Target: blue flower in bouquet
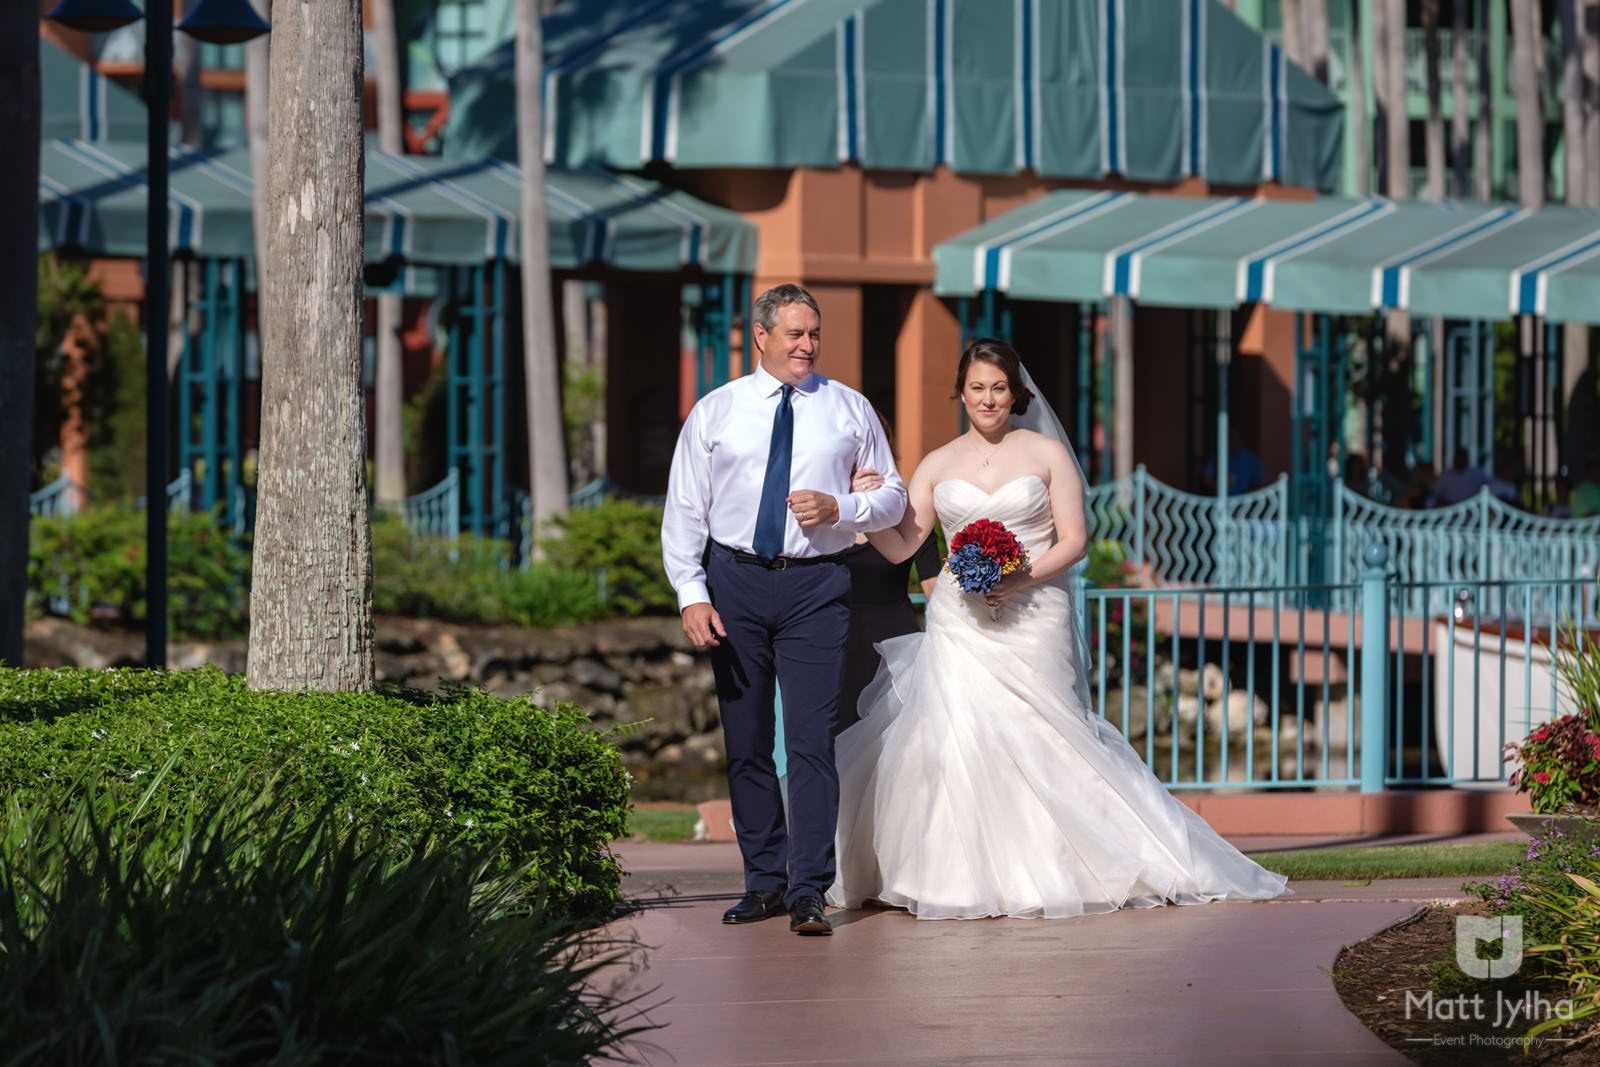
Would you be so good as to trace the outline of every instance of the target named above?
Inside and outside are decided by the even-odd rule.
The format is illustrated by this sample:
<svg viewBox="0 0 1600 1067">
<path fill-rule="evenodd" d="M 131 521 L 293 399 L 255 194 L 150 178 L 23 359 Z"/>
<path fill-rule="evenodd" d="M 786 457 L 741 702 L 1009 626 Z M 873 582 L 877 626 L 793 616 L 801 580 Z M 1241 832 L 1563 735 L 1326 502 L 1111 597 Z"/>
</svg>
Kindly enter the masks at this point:
<svg viewBox="0 0 1600 1067">
<path fill-rule="evenodd" d="M 957 549 L 948 557 L 946 565 L 964 592 L 979 595 L 987 594 L 1001 579 L 1003 572 L 1001 563 L 984 552 L 979 544 L 970 542 Z"/>
</svg>

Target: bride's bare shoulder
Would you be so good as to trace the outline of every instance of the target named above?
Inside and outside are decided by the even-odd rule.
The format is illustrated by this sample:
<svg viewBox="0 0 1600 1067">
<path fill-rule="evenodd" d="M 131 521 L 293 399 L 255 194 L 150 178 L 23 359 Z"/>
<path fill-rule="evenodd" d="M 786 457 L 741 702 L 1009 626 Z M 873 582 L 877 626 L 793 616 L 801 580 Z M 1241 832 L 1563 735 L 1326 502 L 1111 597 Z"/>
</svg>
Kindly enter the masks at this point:
<svg viewBox="0 0 1600 1067">
<path fill-rule="evenodd" d="M 1044 458 L 1059 458 L 1067 455 L 1067 450 L 1056 438 L 1028 429 L 1019 428 L 1013 431 L 1023 449 L 1031 454 Z"/>
</svg>

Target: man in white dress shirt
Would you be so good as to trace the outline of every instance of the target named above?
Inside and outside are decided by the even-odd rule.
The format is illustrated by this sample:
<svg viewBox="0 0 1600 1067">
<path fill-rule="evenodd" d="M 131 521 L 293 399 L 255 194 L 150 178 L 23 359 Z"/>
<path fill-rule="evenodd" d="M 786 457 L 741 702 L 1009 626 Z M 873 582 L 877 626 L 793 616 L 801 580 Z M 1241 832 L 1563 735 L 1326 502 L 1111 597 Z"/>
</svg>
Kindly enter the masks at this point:
<svg viewBox="0 0 1600 1067">
<path fill-rule="evenodd" d="M 665 570 L 677 593 L 685 632 L 697 647 L 711 647 L 728 760 L 729 793 L 745 871 L 746 895 L 723 916 L 726 923 L 756 922 L 787 911 L 797 934 L 831 934 L 822 899 L 832 881 L 839 791 L 833 744 L 848 625 L 849 571 L 837 556 L 854 543 L 855 533 L 894 526 L 902 516 L 907 496 L 877 415 L 862 394 L 813 372 L 820 350 L 820 313 L 813 296 L 797 285 L 780 285 L 760 295 L 754 304 L 752 339 L 761 359 L 752 373 L 710 392 L 694 406 L 680 433 L 671 468 L 662 533 Z M 775 676 L 783 689 L 789 808 L 787 821 L 773 760 Z M 886 474 L 880 489 L 852 494 L 851 473 L 869 467 Z"/>
</svg>

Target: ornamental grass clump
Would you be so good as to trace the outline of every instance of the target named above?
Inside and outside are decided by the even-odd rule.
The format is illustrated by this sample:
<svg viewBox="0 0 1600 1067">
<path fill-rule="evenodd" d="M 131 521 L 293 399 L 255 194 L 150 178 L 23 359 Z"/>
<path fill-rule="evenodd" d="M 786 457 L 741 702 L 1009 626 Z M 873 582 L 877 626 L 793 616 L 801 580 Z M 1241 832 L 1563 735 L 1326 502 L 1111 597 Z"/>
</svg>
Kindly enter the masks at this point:
<svg viewBox="0 0 1600 1067">
<path fill-rule="evenodd" d="M 424 836 L 397 852 L 391 836 L 328 806 L 306 817 L 270 788 L 257 794 L 238 781 L 221 803 L 187 805 L 162 796 L 155 782 L 143 791 L 80 792 L 64 807 L 54 798 L 13 794 L 0 818 L 0 1062 L 45 1064 L 176 1063 L 304 1065 L 321 1064 L 546 1064 L 619 1057 L 626 1043 L 645 1030 L 637 1005 L 611 991 L 605 968 L 625 968 L 633 947 L 546 917 L 526 905 L 517 871 L 498 874 L 493 852 Z"/>
</svg>

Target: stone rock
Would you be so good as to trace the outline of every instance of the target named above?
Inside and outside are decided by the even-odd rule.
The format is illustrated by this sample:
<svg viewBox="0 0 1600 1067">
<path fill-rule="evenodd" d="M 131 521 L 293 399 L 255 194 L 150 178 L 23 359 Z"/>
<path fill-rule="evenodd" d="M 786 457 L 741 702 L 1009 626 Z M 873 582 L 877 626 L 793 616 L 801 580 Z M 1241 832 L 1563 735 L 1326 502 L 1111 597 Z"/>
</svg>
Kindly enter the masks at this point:
<svg viewBox="0 0 1600 1067">
<path fill-rule="evenodd" d="M 26 630 L 23 666 L 29 668 L 74 667 L 93 669 L 143 666 L 145 639 L 141 634 L 122 631 L 101 631 L 78 625 L 66 619 L 44 618 L 29 624 Z"/>
<path fill-rule="evenodd" d="M 432 652 L 439 657 L 444 669 L 444 677 L 451 681 L 462 682 L 471 677 L 473 664 L 472 659 L 462 646 L 456 635 L 450 632 L 444 632 L 439 634 L 433 644 Z"/>
<path fill-rule="evenodd" d="M 681 634 L 681 624 L 677 618 L 645 618 L 595 624 L 591 629 L 592 647 L 603 656 L 634 656 L 644 653 L 653 653 L 670 646 L 669 633 L 675 631 Z"/>
<path fill-rule="evenodd" d="M 1206 663 L 1200 673 L 1200 695 L 1209 702 L 1214 702 L 1222 698 L 1225 687 L 1224 673 L 1221 667 L 1212 663 Z"/>
<path fill-rule="evenodd" d="M 1270 715 L 1270 709 L 1265 700 L 1258 695 L 1253 698 L 1246 690 L 1233 689 L 1228 692 L 1226 700 L 1209 700 L 1205 706 L 1206 730 L 1208 736 L 1220 739 L 1225 721 L 1230 740 L 1243 737 L 1257 724 L 1266 722 Z"/>
<path fill-rule="evenodd" d="M 638 686 L 627 695 L 628 721 L 650 720 L 650 725 L 645 729 L 648 733 L 676 739 L 702 732 L 697 728 L 694 695 L 683 686 Z"/>
<path fill-rule="evenodd" d="M 574 683 L 592 690 L 616 693 L 622 692 L 623 679 L 620 673 L 601 662 L 587 657 L 579 657 L 567 664 L 568 677 Z"/>
</svg>

